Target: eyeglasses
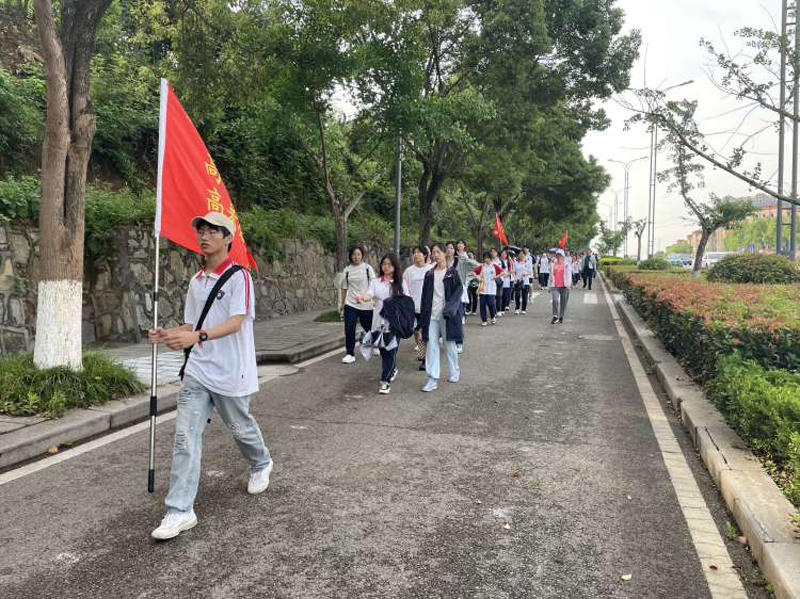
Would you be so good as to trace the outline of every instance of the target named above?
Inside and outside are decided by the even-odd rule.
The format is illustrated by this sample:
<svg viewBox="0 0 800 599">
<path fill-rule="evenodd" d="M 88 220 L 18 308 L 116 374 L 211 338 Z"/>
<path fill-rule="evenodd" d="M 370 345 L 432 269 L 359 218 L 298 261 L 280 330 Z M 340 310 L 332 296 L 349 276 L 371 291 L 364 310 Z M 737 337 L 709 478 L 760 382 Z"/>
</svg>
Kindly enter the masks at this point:
<svg viewBox="0 0 800 599">
<path fill-rule="evenodd" d="M 222 232 L 217 229 L 206 227 L 201 227 L 196 230 L 197 237 L 202 238 L 206 236 L 212 237 L 215 236 L 221 236 Z"/>
</svg>

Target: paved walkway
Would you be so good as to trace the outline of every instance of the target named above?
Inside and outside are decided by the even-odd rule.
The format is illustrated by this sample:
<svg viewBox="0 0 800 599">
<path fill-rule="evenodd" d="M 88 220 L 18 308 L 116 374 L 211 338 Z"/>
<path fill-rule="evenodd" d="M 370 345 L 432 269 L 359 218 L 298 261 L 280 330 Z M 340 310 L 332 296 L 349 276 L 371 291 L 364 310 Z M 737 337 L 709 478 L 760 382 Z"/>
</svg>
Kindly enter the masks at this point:
<svg viewBox="0 0 800 599">
<path fill-rule="evenodd" d="M 538 294 L 527 316 L 504 316 L 496 326 L 480 328 L 476 318 L 469 319 L 459 384 L 443 383 L 437 393 L 421 394 L 424 374 L 417 371 L 410 342 L 401 345 L 398 377 L 389 396 L 377 395 L 379 365 L 375 359 L 342 366 L 339 353 L 295 365 L 298 369 L 265 383 L 251 406 L 276 461 L 270 490 L 256 498 L 245 493 L 246 467 L 229 432 L 216 416 L 205 434 L 197 527 L 168 543 L 153 543 L 148 534 L 161 519 L 168 482 L 174 420 L 163 417 L 157 431 L 157 494 L 146 494 L 147 428 L 127 434 L 0 486 L 0 519 L 3 523 L 0 559 L 0 597 L 58 597 L 481 598 L 767 598 L 745 550 L 722 534 L 728 514 L 682 427 L 659 396 L 641 391 L 648 381 L 639 364 L 632 371 L 627 337 L 614 320 L 602 290 L 573 292 L 564 325 L 550 325 L 548 294 Z M 701 514 L 711 514 L 701 544 L 687 522 Z M 705 541 L 734 562 L 708 563 Z M 686 489 L 697 490 L 687 505 Z"/>
</svg>

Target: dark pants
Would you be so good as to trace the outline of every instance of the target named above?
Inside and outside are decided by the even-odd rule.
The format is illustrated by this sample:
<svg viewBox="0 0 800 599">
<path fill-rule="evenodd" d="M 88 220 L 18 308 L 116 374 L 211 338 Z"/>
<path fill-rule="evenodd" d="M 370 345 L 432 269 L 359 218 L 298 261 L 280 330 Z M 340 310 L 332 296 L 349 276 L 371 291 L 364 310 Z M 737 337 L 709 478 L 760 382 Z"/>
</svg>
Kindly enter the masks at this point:
<svg viewBox="0 0 800 599">
<path fill-rule="evenodd" d="M 346 343 L 346 351 L 347 355 L 354 355 L 356 339 L 356 330 L 358 322 L 366 332 L 370 331 L 373 317 L 373 310 L 359 310 L 348 305 L 345 305 L 344 312 L 344 316 Z"/>
<path fill-rule="evenodd" d="M 519 310 L 521 306 L 522 311 L 527 311 L 528 298 L 530 290 L 529 285 L 517 285 L 514 290 L 515 304 L 515 309 Z"/>
<path fill-rule="evenodd" d="M 392 350 L 388 350 L 381 348 L 380 350 L 382 365 L 381 382 L 389 383 L 389 382 L 396 367 L 396 358 L 399 347 Z"/>
<path fill-rule="evenodd" d="M 499 282 L 496 284 L 497 288 L 495 298 L 495 307 L 497 312 L 502 311 L 503 299 L 503 293 L 502 282 Z"/>
<path fill-rule="evenodd" d="M 539 276 L 539 282 L 540 286 L 544 289 L 546 289 L 549 281 L 549 273 L 540 273 Z"/>
<path fill-rule="evenodd" d="M 512 291 L 513 291 L 511 287 L 504 287 L 502 294 L 502 304 L 501 311 L 506 312 L 509 308 L 511 303 Z"/>
<path fill-rule="evenodd" d="M 487 308 L 492 319 L 496 318 L 496 296 L 492 295 L 482 294 L 480 296 L 480 313 L 482 322 L 487 322 Z"/>
<path fill-rule="evenodd" d="M 477 287 L 470 286 L 468 289 L 468 293 L 470 300 L 468 311 L 472 313 L 477 313 L 479 306 L 479 302 L 478 298 Z"/>
<path fill-rule="evenodd" d="M 583 272 L 584 287 L 588 286 L 591 291 L 592 288 L 592 283 L 594 276 L 594 270 L 586 268 Z"/>
</svg>

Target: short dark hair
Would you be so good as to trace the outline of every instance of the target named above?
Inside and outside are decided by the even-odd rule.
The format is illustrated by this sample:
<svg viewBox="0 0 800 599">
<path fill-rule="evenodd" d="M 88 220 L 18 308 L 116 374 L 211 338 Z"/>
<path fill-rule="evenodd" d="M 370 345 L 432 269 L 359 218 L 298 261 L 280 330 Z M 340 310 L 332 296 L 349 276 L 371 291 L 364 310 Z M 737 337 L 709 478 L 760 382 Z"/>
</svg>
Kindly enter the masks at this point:
<svg viewBox="0 0 800 599">
<path fill-rule="evenodd" d="M 424 255 L 423 256 L 427 257 L 429 252 L 427 246 L 415 245 L 412 249 L 412 255 L 417 251 Z"/>
<path fill-rule="evenodd" d="M 352 258 L 355 251 L 358 250 L 360 251 L 362 255 L 362 260 L 366 253 L 364 249 L 361 245 L 357 244 L 356 244 L 352 246 L 351 246 L 348 251 L 348 258 L 350 262 L 352 262 Z"/>
<path fill-rule="evenodd" d="M 489 251 L 484 251 L 483 254 L 483 259 L 486 260 L 487 258 L 491 258 L 491 252 Z"/>
</svg>

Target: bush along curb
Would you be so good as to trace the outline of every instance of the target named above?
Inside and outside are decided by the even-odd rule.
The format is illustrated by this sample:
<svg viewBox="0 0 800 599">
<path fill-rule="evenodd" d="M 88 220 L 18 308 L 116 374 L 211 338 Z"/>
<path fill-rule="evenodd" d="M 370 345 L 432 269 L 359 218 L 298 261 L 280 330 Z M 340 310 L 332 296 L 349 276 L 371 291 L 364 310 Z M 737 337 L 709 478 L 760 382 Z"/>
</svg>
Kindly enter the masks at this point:
<svg viewBox="0 0 800 599">
<path fill-rule="evenodd" d="M 618 305 L 622 316 L 643 348 L 646 355 L 653 364 L 658 377 L 690 433 L 695 445 L 750 546 L 752 554 L 759 564 L 765 577 L 771 585 L 778 599 L 800 599 L 800 540 L 790 521 L 795 509 L 736 433 L 727 425 L 719 412 L 662 344 L 630 305 L 620 300 Z"/>
</svg>

